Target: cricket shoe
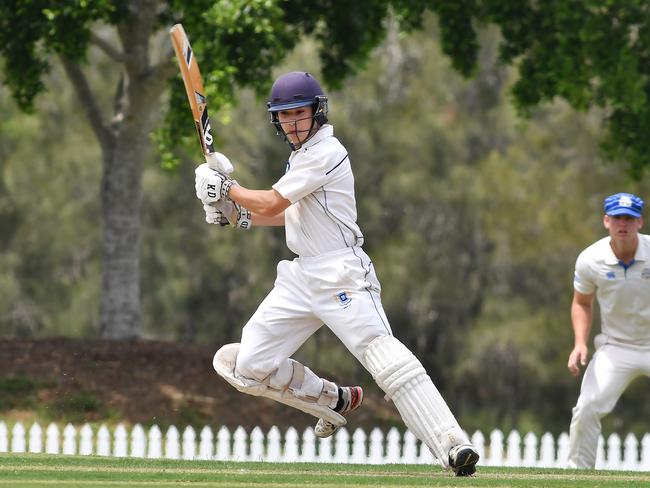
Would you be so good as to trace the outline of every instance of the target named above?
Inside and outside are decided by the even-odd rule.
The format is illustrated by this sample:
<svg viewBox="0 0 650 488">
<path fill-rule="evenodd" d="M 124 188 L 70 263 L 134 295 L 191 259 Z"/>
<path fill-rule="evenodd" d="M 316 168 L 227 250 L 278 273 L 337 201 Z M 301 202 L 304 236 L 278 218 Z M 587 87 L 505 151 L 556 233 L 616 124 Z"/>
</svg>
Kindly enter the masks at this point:
<svg viewBox="0 0 650 488">
<path fill-rule="evenodd" d="M 359 386 L 352 386 L 350 387 L 339 387 L 339 400 L 336 407 L 333 410 L 340 414 L 345 415 L 359 408 L 363 401 L 363 389 Z M 315 435 L 320 438 L 327 438 L 334 434 L 340 427 L 328 421 L 320 418 L 314 428 Z"/>
<path fill-rule="evenodd" d="M 474 474 L 476 470 L 476 464 L 479 459 L 479 455 L 472 445 L 468 444 L 461 444 L 451 448 L 449 452 L 449 465 L 457 476 L 470 476 Z"/>
</svg>

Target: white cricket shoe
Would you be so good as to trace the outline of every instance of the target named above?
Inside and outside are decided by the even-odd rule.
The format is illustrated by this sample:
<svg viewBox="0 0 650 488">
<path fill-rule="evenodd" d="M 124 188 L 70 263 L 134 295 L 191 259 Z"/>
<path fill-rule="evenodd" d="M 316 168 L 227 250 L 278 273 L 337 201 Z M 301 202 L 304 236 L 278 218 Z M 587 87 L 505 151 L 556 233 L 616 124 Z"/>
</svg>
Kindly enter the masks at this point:
<svg viewBox="0 0 650 488">
<path fill-rule="evenodd" d="M 344 415 L 353 411 L 360 407 L 363 401 L 363 389 L 359 386 L 352 386 L 350 387 L 339 387 L 339 405 L 334 410 L 339 413 Z M 320 438 L 327 438 L 334 434 L 339 428 L 339 427 L 328 421 L 320 418 L 314 428 L 315 435 Z"/>
<path fill-rule="evenodd" d="M 476 470 L 476 464 L 479 459 L 479 454 L 471 444 L 461 444 L 451 448 L 449 452 L 449 464 L 451 468 L 457 476 L 470 476 L 474 474 Z"/>
</svg>

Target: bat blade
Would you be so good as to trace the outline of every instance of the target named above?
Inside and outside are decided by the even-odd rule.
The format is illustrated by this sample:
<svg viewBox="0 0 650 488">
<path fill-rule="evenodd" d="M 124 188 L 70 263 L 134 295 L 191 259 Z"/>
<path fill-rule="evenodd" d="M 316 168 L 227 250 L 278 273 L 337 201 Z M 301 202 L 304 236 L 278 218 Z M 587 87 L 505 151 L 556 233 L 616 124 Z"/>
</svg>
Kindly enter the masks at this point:
<svg viewBox="0 0 650 488">
<path fill-rule="evenodd" d="M 215 157 L 214 141 L 203 82 L 197 61 L 182 24 L 175 24 L 170 30 L 171 40 L 181 73 L 202 151 L 208 164 L 215 169 L 229 174 L 233 169 L 232 165 L 225 165 L 223 159 Z"/>
</svg>

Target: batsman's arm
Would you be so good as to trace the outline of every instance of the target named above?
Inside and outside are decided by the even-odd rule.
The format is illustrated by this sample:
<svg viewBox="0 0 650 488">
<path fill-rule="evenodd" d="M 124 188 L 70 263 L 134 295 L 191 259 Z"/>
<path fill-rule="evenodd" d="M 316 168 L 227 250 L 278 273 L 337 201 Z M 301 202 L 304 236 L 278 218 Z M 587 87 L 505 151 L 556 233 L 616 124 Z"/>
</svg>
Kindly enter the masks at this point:
<svg viewBox="0 0 650 488">
<path fill-rule="evenodd" d="M 285 226 L 285 220 L 284 211 L 276 215 L 269 217 L 258 214 L 252 213 L 252 223 L 254 227 L 259 227 Z"/>
<path fill-rule="evenodd" d="M 251 190 L 238 185 L 232 185 L 227 196 L 253 213 L 253 221 L 255 226 L 255 215 L 259 218 L 272 218 L 282 214 L 282 223 L 284 223 L 284 212 L 292 203 L 283 197 L 279 192 L 274 189 L 266 190 Z"/>
</svg>

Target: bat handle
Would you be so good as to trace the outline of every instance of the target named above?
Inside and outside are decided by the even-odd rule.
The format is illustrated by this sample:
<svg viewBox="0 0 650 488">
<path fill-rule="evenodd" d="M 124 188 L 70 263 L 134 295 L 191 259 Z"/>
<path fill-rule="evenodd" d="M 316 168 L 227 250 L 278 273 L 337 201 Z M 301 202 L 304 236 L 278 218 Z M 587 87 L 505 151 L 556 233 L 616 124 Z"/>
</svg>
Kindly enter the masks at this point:
<svg viewBox="0 0 650 488">
<path fill-rule="evenodd" d="M 209 167 L 220 172 L 225 174 L 229 174 L 233 172 L 234 168 L 232 164 L 227 157 L 219 153 L 205 153 L 205 159 Z"/>
</svg>

